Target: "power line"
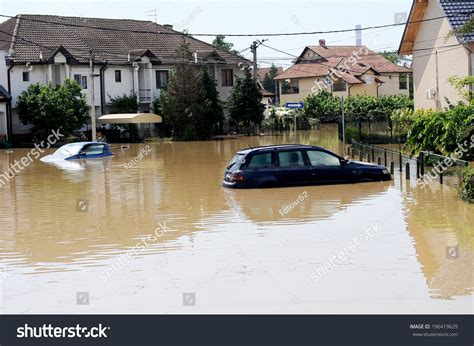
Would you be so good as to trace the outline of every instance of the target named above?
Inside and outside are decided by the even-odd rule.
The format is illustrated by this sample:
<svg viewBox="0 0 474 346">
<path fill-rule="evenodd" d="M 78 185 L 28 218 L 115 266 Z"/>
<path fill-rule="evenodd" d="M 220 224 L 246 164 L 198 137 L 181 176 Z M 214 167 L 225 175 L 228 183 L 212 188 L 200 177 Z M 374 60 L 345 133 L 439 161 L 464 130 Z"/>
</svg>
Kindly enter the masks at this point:
<svg viewBox="0 0 474 346">
<path fill-rule="evenodd" d="M 358 30 L 363 31 L 375 29 L 379 29 L 392 27 L 403 26 L 410 24 L 433 21 L 446 18 L 446 16 L 440 16 L 431 18 L 414 21 L 410 21 L 403 23 L 397 23 L 365 27 L 358 29 L 354 28 L 324 31 L 301 32 L 285 33 L 265 33 L 243 34 L 236 34 L 228 33 L 224 34 L 206 33 L 187 33 L 191 36 L 211 36 L 222 35 L 230 37 L 244 37 L 267 36 L 271 37 L 280 36 L 296 36 L 305 35 L 326 34 L 330 34 L 350 32 Z M 1 17 L 31 21 L 69 27 L 76 27 L 93 29 L 107 31 L 111 31 L 133 33 L 153 34 L 164 35 L 183 35 L 183 33 L 172 31 L 173 30 L 160 32 L 144 30 L 137 30 L 102 27 L 80 24 L 55 22 L 33 18 L 27 18 L 15 16 L 1 15 L 0 16 Z"/>
</svg>

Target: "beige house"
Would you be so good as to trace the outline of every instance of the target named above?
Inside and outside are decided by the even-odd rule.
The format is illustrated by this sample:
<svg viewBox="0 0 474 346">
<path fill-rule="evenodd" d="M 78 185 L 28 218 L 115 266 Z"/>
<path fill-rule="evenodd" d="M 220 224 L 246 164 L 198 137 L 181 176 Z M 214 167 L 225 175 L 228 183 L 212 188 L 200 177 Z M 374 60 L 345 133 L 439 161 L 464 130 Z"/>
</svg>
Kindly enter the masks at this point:
<svg viewBox="0 0 474 346">
<path fill-rule="evenodd" d="M 470 19 L 474 10 L 474 2 L 470 0 L 414 0 L 412 6 L 408 22 L 400 45 L 399 54 L 413 55 L 413 68 L 415 109 L 441 109 L 448 106 L 447 98 L 452 104 L 458 102 L 460 98 L 457 92 L 447 80 L 452 76 L 464 77 L 472 75 L 474 67 L 474 33 L 462 36 L 449 35 L 451 31 L 460 27 Z"/>
<path fill-rule="evenodd" d="M 409 77 L 411 69 L 394 64 L 365 46 L 327 46 L 325 40 L 320 40 L 319 46 L 307 46 L 291 67 L 281 73 L 275 78 L 279 82 L 280 104 L 303 101 L 309 94 L 318 92 L 322 90 L 330 90 L 335 96 L 369 95 L 373 96 L 392 95 L 409 95 Z"/>
</svg>

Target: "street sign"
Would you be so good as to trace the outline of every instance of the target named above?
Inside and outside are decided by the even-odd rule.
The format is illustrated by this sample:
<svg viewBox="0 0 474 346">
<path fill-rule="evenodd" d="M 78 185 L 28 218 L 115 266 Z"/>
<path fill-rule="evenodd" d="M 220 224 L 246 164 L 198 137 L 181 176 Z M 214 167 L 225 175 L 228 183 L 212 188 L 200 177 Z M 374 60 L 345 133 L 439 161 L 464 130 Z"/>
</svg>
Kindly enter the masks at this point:
<svg viewBox="0 0 474 346">
<path fill-rule="evenodd" d="M 285 107 L 291 109 L 295 109 L 304 108 L 304 102 L 289 102 L 285 104 Z"/>
</svg>

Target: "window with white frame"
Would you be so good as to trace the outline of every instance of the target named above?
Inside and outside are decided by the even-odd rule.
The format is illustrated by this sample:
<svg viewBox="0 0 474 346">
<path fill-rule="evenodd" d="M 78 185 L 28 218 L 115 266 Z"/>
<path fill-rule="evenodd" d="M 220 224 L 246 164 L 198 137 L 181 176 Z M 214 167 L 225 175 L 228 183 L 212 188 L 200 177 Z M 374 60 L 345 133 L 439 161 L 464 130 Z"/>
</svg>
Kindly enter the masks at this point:
<svg viewBox="0 0 474 346">
<path fill-rule="evenodd" d="M 87 89 L 87 76 L 85 75 L 78 74 L 74 74 L 74 79 L 83 89 Z"/>
<path fill-rule="evenodd" d="M 166 87 L 168 83 L 169 77 L 169 71 L 167 70 L 158 70 L 155 72 L 156 76 L 156 88 L 158 89 L 162 89 Z"/>
</svg>

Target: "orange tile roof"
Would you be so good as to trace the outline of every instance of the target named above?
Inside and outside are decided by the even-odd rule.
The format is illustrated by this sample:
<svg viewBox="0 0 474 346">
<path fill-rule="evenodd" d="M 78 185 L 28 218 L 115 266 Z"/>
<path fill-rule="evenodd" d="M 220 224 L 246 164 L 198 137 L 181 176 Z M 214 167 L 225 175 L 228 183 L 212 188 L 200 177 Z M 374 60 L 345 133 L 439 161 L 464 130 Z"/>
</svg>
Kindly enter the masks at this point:
<svg viewBox="0 0 474 346">
<path fill-rule="evenodd" d="M 374 70 L 375 74 L 384 73 L 410 73 L 411 69 L 394 64 L 382 56 L 364 46 L 307 46 L 303 52 L 297 60 L 297 63 L 278 75 L 275 79 L 278 80 L 296 78 L 321 77 L 329 74 L 332 68 L 341 67 L 346 67 L 348 73 L 338 72 L 337 74 L 348 83 L 353 84 L 365 83 L 357 77 L 365 73 L 370 69 Z M 313 60 L 310 62 L 305 62 L 303 55 L 308 49 L 325 59 L 323 61 L 317 60 Z M 358 61 L 354 64 L 350 57 L 355 57 Z"/>
</svg>

